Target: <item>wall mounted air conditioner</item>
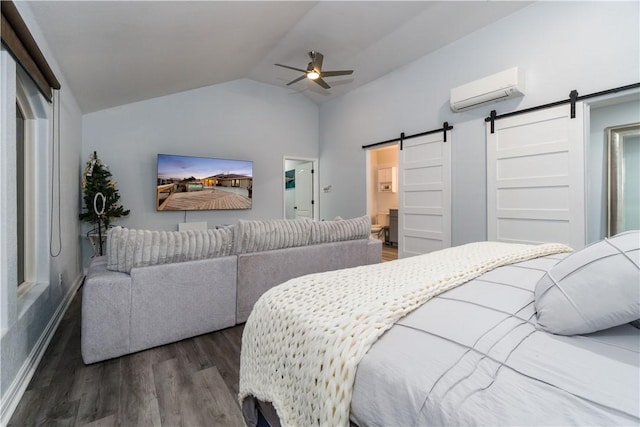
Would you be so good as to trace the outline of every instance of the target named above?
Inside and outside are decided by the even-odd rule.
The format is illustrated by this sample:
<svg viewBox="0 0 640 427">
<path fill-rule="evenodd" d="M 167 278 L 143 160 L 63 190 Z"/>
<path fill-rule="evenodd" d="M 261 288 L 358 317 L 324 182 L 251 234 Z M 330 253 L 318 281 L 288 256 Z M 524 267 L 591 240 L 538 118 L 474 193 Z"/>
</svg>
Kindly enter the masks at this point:
<svg viewBox="0 0 640 427">
<path fill-rule="evenodd" d="M 525 85 L 524 72 L 520 67 L 515 67 L 466 84 L 451 89 L 450 96 L 450 101 L 451 109 L 456 112 L 462 111 L 480 106 L 486 104 L 500 101 L 524 95 Z"/>
</svg>

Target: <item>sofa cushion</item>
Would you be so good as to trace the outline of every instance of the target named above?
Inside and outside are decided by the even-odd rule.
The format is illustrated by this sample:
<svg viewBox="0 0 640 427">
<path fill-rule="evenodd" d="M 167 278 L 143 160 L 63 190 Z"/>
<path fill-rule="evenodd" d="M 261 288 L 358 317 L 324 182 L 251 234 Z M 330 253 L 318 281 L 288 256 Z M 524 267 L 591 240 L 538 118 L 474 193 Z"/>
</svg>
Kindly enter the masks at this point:
<svg viewBox="0 0 640 427">
<path fill-rule="evenodd" d="M 257 252 L 308 245 L 310 240 L 312 220 L 305 218 L 289 220 L 284 219 L 264 220 L 239 220 L 236 230 L 234 253 L 239 254 Z"/>
<path fill-rule="evenodd" d="M 107 255 L 108 259 L 107 268 L 114 271 L 129 273 L 133 267 L 138 267 L 226 256 L 230 255 L 233 248 L 234 227 L 223 227 L 216 229 L 180 231 L 161 231 L 139 230 L 116 227 L 109 231 L 107 241 Z"/>
<path fill-rule="evenodd" d="M 331 221 L 313 221 L 311 227 L 311 243 L 314 244 L 335 242 L 358 239 L 366 239 L 370 237 L 371 221 L 370 216 L 363 216 L 349 219 L 339 219 Z"/>
</svg>

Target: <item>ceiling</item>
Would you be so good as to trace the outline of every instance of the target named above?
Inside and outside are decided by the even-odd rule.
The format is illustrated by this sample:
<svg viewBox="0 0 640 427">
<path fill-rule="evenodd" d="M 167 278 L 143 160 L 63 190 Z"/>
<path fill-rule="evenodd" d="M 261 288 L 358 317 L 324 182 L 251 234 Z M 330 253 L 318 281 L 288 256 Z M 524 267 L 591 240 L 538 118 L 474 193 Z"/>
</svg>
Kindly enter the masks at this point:
<svg viewBox="0 0 640 427">
<path fill-rule="evenodd" d="M 324 70 L 354 69 L 354 75 L 325 78 L 332 88 L 327 90 L 306 79 L 288 87 L 293 92 L 300 92 L 319 103 L 344 94 L 526 6 L 526 2 L 448 1 L 189 1 L 63 1 L 47 0 L 27 3 L 82 110 L 86 113 L 178 92 L 244 78 L 284 87 L 301 73 L 272 65 L 278 63 L 304 69 L 309 61 L 308 52 L 314 50 L 324 54 Z"/>
</svg>

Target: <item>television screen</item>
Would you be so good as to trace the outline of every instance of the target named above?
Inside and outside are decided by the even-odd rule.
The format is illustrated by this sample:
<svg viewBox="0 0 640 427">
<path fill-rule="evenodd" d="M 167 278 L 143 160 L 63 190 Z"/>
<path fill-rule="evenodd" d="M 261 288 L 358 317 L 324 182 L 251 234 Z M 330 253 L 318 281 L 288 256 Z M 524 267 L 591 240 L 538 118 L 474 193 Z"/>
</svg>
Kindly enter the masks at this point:
<svg viewBox="0 0 640 427">
<path fill-rule="evenodd" d="M 172 211 L 234 209 L 252 209 L 252 200 L 253 162 L 241 160 L 158 154 L 157 165 L 157 190 L 156 207 L 158 211 Z"/>
</svg>

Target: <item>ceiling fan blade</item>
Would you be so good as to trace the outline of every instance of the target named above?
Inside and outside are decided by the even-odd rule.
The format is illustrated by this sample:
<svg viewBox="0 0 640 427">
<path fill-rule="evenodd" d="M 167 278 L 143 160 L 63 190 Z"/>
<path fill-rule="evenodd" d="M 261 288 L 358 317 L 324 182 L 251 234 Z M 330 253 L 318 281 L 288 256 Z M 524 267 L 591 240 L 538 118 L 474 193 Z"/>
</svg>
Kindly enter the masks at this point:
<svg viewBox="0 0 640 427">
<path fill-rule="evenodd" d="M 313 81 L 325 89 L 329 89 L 330 87 L 322 78 L 318 78 L 314 80 Z"/>
<path fill-rule="evenodd" d="M 328 77 L 346 75 L 351 75 L 353 72 L 353 70 L 339 70 L 335 71 L 325 71 L 321 72 L 321 76 L 324 77 Z"/>
<path fill-rule="evenodd" d="M 336 70 L 323 72 L 321 69 L 323 64 L 323 60 L 324 56 L 319 52 L 315 51 L 309 51 L 308 54 L 311 60 L 308 64 L 306 70 L 297 68 L 282 64 L 274 64 L 274 65 L 303 73 L 303 75 L 286 84 L 288 86 L 298 82 L 305 78 L 309 78 L 324 89 L 330 89 L 331 87 L 322 77 L 328 77 L 349 75 L 353 74 L 353 70 Z"/>
<path fill-rule="evenodd" d="M 305 76 L 307 75 L 303 75 L 299 77 L 300 78 L 295 79 L 292 81 L 286 84 L 288 86 L 293 84 L 307 77 Z"/>
<path fill-rule="evenodd" d="M 274 65 L 289 69 L 297 71 L 304 73 L 306 73 L 306 70 L 301 69 L 285 65 L 281 64 L 274 64 Z"/>
<path fill-rule="evenodd" d="M 323 62 L 323 56 L 320 52 L 312 51 L 308 53 L 312 60 L 313 68 L 314 69 L 319 72 L 321 71 Z"/>
</svg>

